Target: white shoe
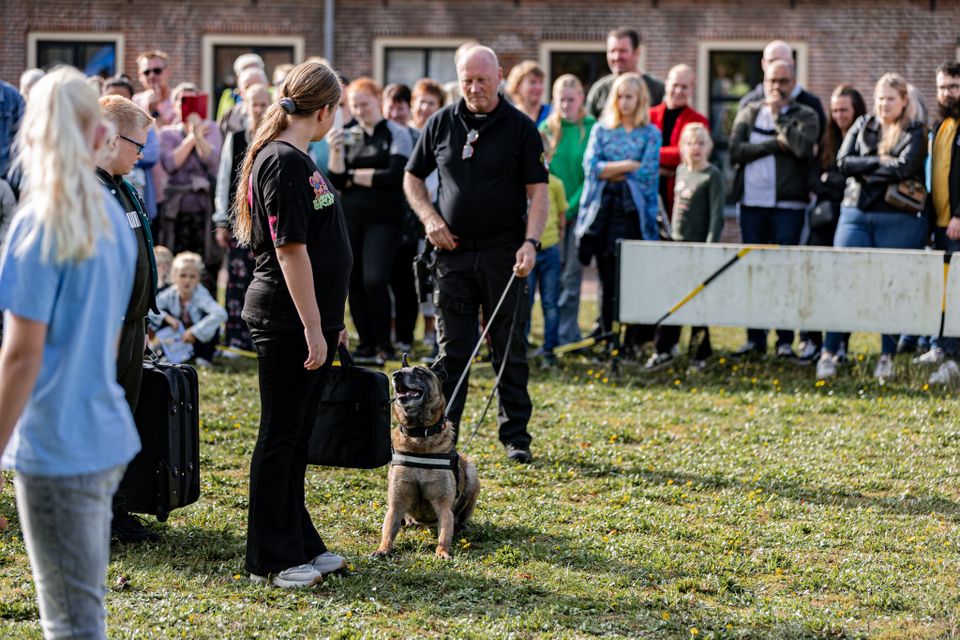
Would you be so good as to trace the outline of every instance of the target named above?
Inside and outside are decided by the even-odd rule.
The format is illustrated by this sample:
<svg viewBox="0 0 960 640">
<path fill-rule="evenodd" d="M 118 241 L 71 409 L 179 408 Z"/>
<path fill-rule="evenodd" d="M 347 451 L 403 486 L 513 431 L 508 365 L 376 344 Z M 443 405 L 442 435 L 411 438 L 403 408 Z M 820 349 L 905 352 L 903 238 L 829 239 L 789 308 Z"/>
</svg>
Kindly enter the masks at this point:
<svg viewBox="0 0 960 640">
<path fill-rule="evenodd" d="M 944 359 L 944 353 L 942 348 L 934 347 L 923 354 L 914 358 L 912 363 L 920 365 L 938 365 L 942 363 Z"/>
<path fill-rule="evenodd" d="M 195 364 L 197 368 L 210 368 L 214 365 L 209 360 L 202 358 L 195 358 Z"/>
<path fill-rule="evenodd" d="M 827 354 L 823 354 L 817 362 L 816 371 L 816 380 L 824 380 L 836 377 L 838 366 L 838 360 L 836 356 Z"/>
<path fill-rule="evenodd" d="M 319 571 L 311 564 L 304 564 L 286 569 L 270 576 L 270 582 L 275 586 L 282 588 L 300 588 L 313 586 L 323 581 L 323 574 Z M 258 575 L 251 573 L 250 576 L 251 581 L 262 584 L 268 582 L 268 577 Z"/>
<path fill-rule="evenodd" d="M 928 384 L 934 384 L 945 385 L 954 384 L 960 380 L 960 368 L 954 360 L 947 360 L 935 372 L 931 374 L 928 380 Z"/>
<path fill-rule="evenodd" d="M 881 382 L 893 379 L 895 376 L 895 369 L 892 357 L 890 354 L 881 354 L 874 371 L 874 376 Z"/>
<path fill-rule="evenodd" d="M 339 572 L 347 568 L 347 563 L 346 559 L 339 555 L 327 551 L 311 560 L 309 564 L 315 568 L 319 572 L 323 575 Z"/>
</svg>

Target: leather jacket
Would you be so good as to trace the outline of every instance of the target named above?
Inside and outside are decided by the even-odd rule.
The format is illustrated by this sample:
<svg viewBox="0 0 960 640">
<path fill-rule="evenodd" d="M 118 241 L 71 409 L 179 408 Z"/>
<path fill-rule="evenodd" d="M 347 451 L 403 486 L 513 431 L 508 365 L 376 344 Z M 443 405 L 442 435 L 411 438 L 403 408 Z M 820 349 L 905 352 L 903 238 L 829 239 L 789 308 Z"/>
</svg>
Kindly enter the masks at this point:
<svg viewBox="0 0 960 640">
<path fill-rule="evenodd" d="M 856 208 L 864 212 L 881 212 L 904 213 L 885 202 L 885 193 L 889 184 L 909 179 L 925 180 L 925 162 L 927 154 L 927 135 L 925 125 L 918 121 L 910 121 L 889 154 L 895 161 L 882 161 L 879 156 L 878 147 L 882 137 L 881 123 L 874 115 L 860 117 L 849 130 L 838 153 L 837 163 L 840 173 L 847 178 L 842 206 Z"/>
</svg>

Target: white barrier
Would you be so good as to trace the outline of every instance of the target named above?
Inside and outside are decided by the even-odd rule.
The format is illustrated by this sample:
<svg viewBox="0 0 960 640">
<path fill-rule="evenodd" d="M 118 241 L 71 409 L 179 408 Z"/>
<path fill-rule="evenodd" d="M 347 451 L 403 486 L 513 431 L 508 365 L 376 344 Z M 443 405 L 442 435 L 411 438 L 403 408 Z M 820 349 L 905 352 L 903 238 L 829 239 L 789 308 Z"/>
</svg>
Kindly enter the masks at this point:
<svg viewBox="0 0 960 640">
<path fill-rule="evenodd" d="M 668 319 L 667 324 L 782 328 L 806 330 L 854 331 L 935 335 L 939 332 L 944 284 L 944 252 L 925 251 L 762 246 L 745 255 Z M 627 323 L 653 323 L 737 254 L 740 245 L 629 241 L 621 243 L 619 302 L 619 319 Z M 960 337 L 960 257 L 950 265 L 944 335 Z"/>
</svg>

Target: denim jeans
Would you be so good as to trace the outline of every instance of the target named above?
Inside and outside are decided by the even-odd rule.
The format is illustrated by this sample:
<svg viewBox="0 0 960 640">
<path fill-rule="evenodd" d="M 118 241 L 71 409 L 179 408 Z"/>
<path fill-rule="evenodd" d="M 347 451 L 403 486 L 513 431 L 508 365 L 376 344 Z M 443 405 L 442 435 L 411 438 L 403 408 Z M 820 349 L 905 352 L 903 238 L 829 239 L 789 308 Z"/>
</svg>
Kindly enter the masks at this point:
<svg viewBox="0 0 960 640">
<path fill-rule="evenodd" d="M 927 232 L 927 219 L 922 215 L 887 212 L 864 212 L 852 207 L 842 207 L 834 242 L 834 247 L 921 249 Z M 898 335 L 882 334 L 882 354 L 892 355 L 896 354 Z M 824 344 L 824 350 L 835 354 L 841 339 L 841 333 L 827 332 Z"/>
<path fill-rule="evenodd" d="M 14 479 L 17 506 L 26 547 L 36 586 L 43 635 L 45 639 L 67 638 L 100 639 L 106 637 L 104 600 L 106 592 L 106 575 L 110 548 L 111 502 L 125 469 L 125 464 L 99 472 L 67 476 L 35 476 L 18 472 Z"/>
<path fill-rule="evenodd" d="M 799 244 L 806 217 L 805 209 L 795 209 L 755 207 L 741 205 L 738 210 L 743 244 L 772 244 L 790 246 Z M 757 349 L 767 350 L 767 329 L 747 328 L 747 340 L 755 345 Z M 791 345 L 794 339 L 794 330 L 777 329 L 777 345 Z"/>
<path fill-rule="evenodd" d="M 558 337 L 560 345 L 579 341 L 582 337 L 579 325 L 579 307 L 581 290 L 582 267 L 577 255 L 577 240 L 574 230 L 574 225 L 571 221 L 565 229 L 561 259 L 562 271 L 560 283 L 561 288 L 558 301 Z"/>
<path fill-rule="evenodd" d="M 559 321 L 559 314 L 558 301 L 560 293 L 561 262 L 559 245 L 555 245 L 538 252 L 535 266 L 529 277 L 529 298 L 531 312 L 533 307 L 538 283 L 544 320 L 544 337 L 543 348 L 544 352 L 548 352 L 559 345 L 558 331 Z M 528 320 L 527 327 L 527 334 L 529 338 L 530 324 Z"/>
</svg>

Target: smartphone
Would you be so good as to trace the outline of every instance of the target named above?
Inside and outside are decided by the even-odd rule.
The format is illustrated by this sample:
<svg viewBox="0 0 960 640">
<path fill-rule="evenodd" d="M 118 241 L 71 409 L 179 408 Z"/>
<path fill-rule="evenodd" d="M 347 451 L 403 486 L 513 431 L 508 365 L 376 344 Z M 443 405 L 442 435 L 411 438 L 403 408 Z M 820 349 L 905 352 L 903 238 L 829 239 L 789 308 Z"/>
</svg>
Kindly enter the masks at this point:
<svg viewBox="0 0 960 640">
<path fill-rule="evenodd" d="M 335 113 L 333 123 L 331 129 L 343 129 L 343 116 L 342 111 L 338 106 L 335 110 Z"/>
<path fill-rule="evenodd" d="M 208 116 L 209 94 L 202 92 L 191 95 L 186 95 L 181 98 L 181 121 L 186 121 L 191 113 L 197 113 L 201 120 L 207 120 Z"/>
</svg>

